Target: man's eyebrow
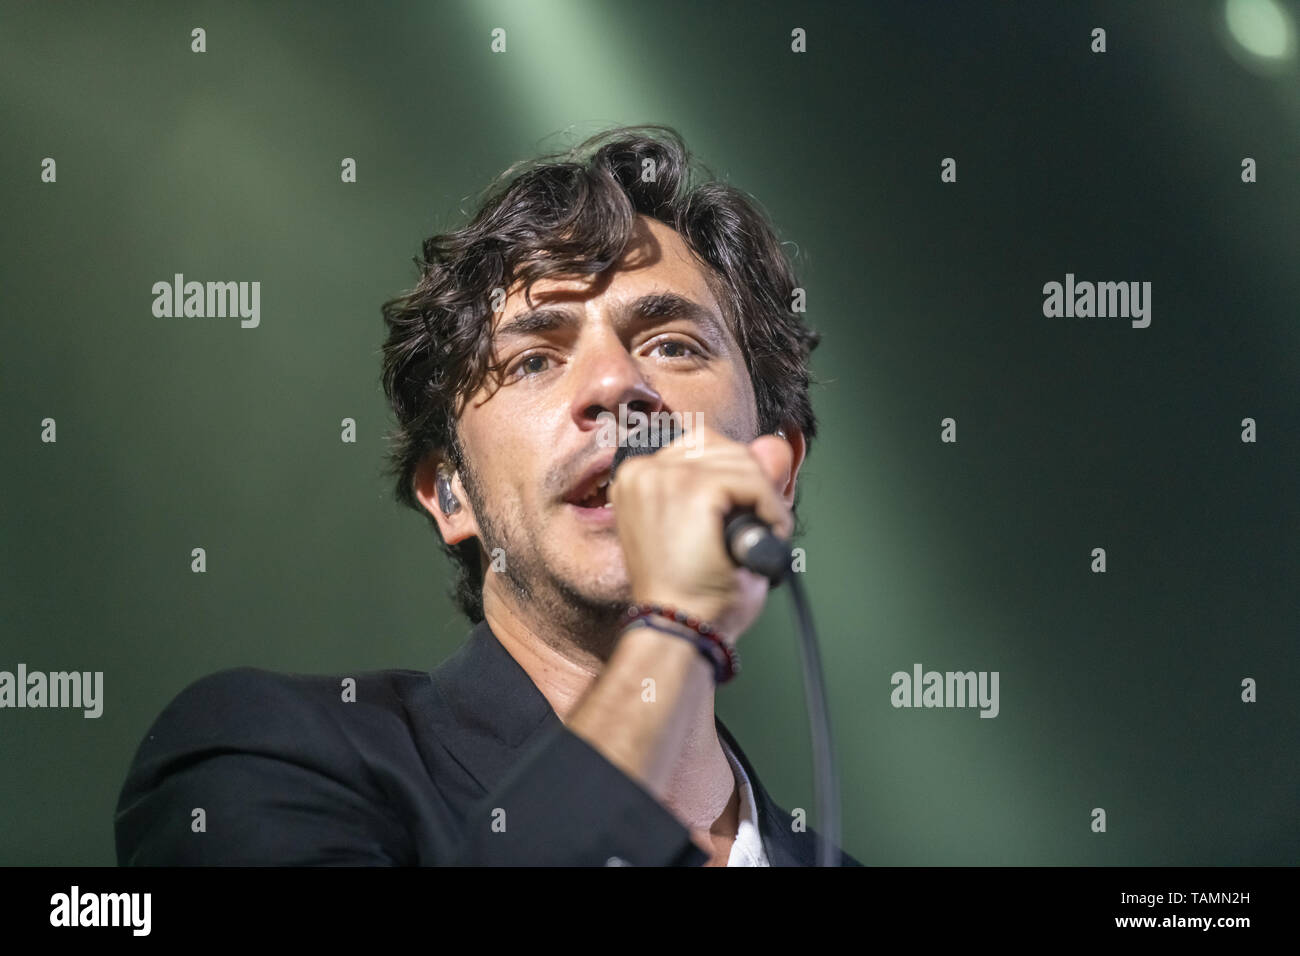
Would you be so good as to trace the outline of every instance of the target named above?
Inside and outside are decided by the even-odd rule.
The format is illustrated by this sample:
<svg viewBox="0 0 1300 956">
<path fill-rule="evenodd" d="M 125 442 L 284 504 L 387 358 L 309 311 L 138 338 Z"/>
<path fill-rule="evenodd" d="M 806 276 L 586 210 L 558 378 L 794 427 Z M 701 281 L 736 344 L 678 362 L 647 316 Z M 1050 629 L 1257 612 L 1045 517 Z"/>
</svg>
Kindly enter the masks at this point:
<svg viewBox="0 0 1300 956">
<path fill-rule="evenodd" d="M 552 331 L 562 327 L 575 325 L 579 322 L 575 314 L 566 310 L 554 307 L 542 307 L 521 312 L 510 319 L 503 321 L 494 334 L 494 338 L 498 340 Z"/>
<path fill-rule="evenodd" d="M 670 292 L 644 294 L 621 307 L 620 315 L 625 321 L 648 320 L 667 318 L 678 318 L 694 322 L 706 331 L 715 347 L 719 349 L 724 348 L 727 339 L 726 332 L 713 310 L 687 297 Z"/>
<path fill-rule="evenodd" d="M 716 348 L 724 349 L 727 337 L 725 328 L 711 309 L 687 297 L 671 292 L 644 294 L 619 307 L 618 318 L 622 324 L 634 324 L 669 318 L 678 318 L 691 321 L 702 327 Z M 522 312 L 501 323 L 494 335 L 496 341 L 553 331 L 579 324 L 576 314 L 565 309 L 553 307 L 541 307 Z"/>
</svg>

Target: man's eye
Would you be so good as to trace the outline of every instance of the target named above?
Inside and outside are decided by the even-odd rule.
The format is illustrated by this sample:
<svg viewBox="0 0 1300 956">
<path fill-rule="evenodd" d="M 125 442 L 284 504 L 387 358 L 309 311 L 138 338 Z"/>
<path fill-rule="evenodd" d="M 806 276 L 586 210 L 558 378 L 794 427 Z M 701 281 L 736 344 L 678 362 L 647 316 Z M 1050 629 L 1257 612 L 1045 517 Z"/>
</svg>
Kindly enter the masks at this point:
<svg viewBox="0 0 1300 956">
<path fill-rule="evenodd" d="M 535 353 L 523 357 L 513 365 L 507 374 L 507 378 L 524 377 L 539 374 L 547 369 L 549 360 L 545 354 Z"/>
<path fill-rule="evenodd" d="M 663 356 L 669 358 L 680 358 L 698 356 L 702 353 L 685 341 L 668 339 L 661 341 L 655 345 L 655 349 L 669 349 Z"/>
</svg>

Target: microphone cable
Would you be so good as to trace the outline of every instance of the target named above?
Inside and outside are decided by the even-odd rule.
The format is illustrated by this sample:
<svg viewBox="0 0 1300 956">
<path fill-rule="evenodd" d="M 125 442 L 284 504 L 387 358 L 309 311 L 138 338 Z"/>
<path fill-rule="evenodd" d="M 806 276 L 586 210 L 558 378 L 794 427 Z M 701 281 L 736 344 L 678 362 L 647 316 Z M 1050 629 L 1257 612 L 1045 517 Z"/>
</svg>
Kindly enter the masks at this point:
<svg viewBox="0 0 1300 956">
<path fill-rule="evenodd" d="M 800 651 L 806 708 L 808 713 L 812 745 L 813 767 L 820 840 L 817 853 L 817 866 L 839 866 L 840 824 L 839 782 L 834 757 L 828 702 L 815 627 L 806 594 L 797 572 L 786 575 L 789 584 Z"/>
</svg>

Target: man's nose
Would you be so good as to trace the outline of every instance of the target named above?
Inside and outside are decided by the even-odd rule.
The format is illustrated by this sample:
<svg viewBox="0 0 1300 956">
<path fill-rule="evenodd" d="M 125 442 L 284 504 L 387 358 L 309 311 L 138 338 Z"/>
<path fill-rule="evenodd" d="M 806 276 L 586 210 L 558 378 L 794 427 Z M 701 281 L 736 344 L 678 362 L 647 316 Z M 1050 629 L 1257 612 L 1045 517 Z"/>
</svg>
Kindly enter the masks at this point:
<svg viewBox="0 0 1300 956">
<path fill-rule="evenodd" d="M 660 410 L 663 404 L 661 396 L 646 380 L 634 356 L 630 355 L 617 336 L 610 336 L 593 346 L 579 360 L 577 387 L 572 404 L 573 419 L 584 430 L 599 427 L 599 415 L 606 411 L 619 419 L 621 405 L 627 406 L 628 411 L 640 411 L 648 414 Z"/>
</svg>

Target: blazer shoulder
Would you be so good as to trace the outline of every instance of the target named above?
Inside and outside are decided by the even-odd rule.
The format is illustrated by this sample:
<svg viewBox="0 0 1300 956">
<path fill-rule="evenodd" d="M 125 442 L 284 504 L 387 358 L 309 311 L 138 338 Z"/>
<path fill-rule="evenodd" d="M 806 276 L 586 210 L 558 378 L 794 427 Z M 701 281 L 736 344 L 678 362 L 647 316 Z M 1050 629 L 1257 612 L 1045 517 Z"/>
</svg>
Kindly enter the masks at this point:
<svg viewBox="0 0 1300 956">
<path fill-rule="evenodd" d="M 225 669 L 200 677 L 184 687 L 172 700 L 164 712 L 208 707 L 214 705 L 253 708 L 314 707 L 338 702 L 357 703 L 364 707 L 396 705 L 401 698 L 430 679 L 429 673 L 400 669 L 331 674 L 327 675 L 277 671 L 247 666 Z"/>
<path fill-rule="evenodd" d="M 209 747 L 298 750 L 306 746 L 335 743 L 353 734 L 393 729 L 390 724 L 404 722 L 406 700 L 427 690 L 429 674 L 406 670 L 369 671 L 352 674 L 320 675 L 280 672 L 251 667 L 237 667 L 214 672 L 189 683 L 167 704 L 151 724 L 135 761 Z"/>
<path fill-rule="evenodd" d="M 406 701 L 428 683 L 428 675 L 412 671 L 359 672 L 354 675 L 304 675 L 241 666 L 206 675 L 185 686 L 156 717 L 135 753 L 120 792 L 115 817 L 120 862 L 258 862 L 271 850 L 264 837 L 272 832 L 288 843 L 266 859 L 313 860 L 344 852 L 328 833 L 316 833 L 323 820 L 347 820 L 360 829 L 345 851 L 354 859 L 369 859 L 370 848 L 383 845 L 392 856 L 404 854 L 407 841 L 401 824 L 387 807 L 385 785 L 374 771 L 376 763 L 402 759 L 412 748 Z M 176 820 L 187 819 L 193 807 L 202 807 L 229 838 L 202 844 L 177 837 Z"/>
</svg>

